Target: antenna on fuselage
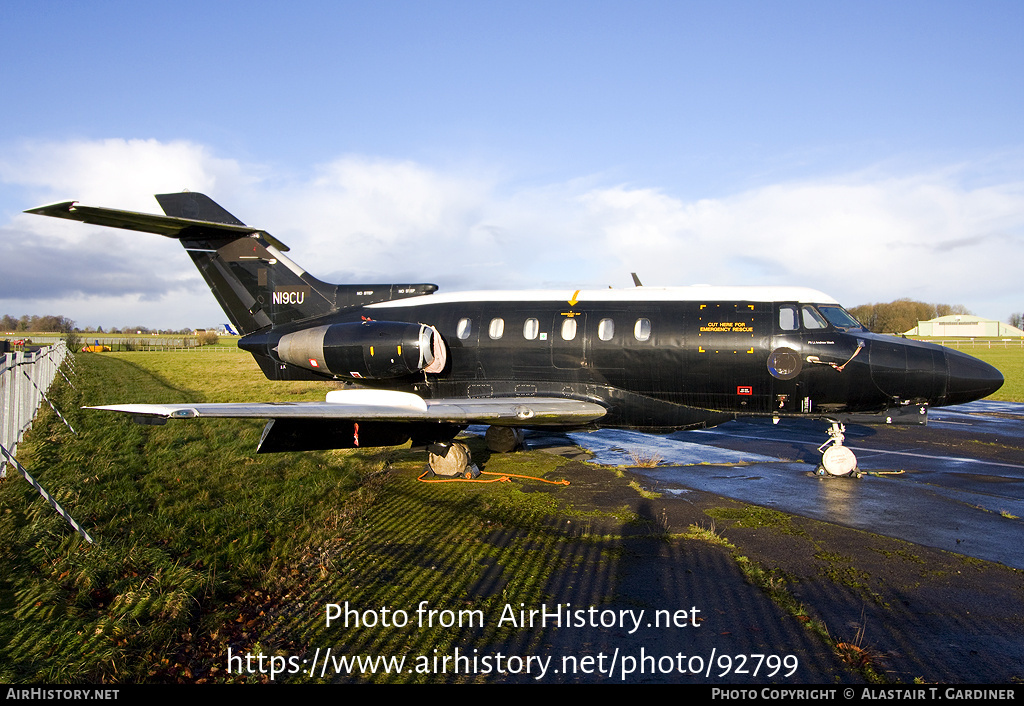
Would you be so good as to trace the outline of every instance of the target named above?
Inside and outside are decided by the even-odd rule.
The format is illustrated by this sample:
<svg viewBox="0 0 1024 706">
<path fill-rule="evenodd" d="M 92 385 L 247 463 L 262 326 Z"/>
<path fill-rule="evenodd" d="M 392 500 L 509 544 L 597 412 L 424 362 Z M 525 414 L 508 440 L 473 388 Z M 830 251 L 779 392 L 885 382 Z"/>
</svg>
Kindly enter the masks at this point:
<svg viewBox="0 0 1024 706">
<path fill-rule="evenodd" d="M 631 275 L 635 286 L 637 287 L 641 287 L 643 286 L 639 278 L 635 272 L 632 272 Z"/>
</svg>

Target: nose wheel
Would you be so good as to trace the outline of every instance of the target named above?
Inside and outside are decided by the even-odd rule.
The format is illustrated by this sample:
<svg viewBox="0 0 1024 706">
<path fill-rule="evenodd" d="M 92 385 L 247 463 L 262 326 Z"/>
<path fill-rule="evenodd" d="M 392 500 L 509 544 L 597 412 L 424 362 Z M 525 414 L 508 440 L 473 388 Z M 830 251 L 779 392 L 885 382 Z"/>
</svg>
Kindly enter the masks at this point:
<svg viewBox="0 0 1024 706">
<path fill-rule="evenodd" d="M 859 478 L 863 475 L 858 469 L 856 455 L 848 448 L 843 445 L 845 425 L 836 420 L 829 420 L 831 425 L 828 431 L 829 439 L 817 449 L 823 454 L 816 473 L 820 476 L 852 477 Z"/>
</svg>

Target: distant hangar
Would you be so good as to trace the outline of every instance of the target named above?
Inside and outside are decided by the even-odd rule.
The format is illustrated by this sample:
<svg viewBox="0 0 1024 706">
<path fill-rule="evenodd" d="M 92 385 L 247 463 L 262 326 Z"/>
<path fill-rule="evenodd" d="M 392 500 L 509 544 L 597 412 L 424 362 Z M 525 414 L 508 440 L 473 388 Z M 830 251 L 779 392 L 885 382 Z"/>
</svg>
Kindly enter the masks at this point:
<svg viewBox="0 0 1024 706">
<path fill-rule="evenodd" d="M 963 337 L 979 338 L 992 337 L 1024 337 L 1024 330 L 996 320 L 986 319 L 976 316 L 960 314 L 954 314 L 940 317 L 926 321 L 919 321 L 917 326 L 903 334 L 909 336 L 946 338 Z"/>
</svg>

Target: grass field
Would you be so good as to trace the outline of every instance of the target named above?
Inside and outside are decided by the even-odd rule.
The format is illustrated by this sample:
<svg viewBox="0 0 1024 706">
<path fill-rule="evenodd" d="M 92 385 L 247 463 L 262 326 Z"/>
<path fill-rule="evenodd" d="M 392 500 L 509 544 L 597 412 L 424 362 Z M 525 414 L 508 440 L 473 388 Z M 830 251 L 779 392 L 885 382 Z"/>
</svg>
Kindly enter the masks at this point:
<svg viewBox="0 0 1024 706">
<path fill-rule="evenodd" d="M 15 472 L 0 487 L 0 682 L 266 681 L 266 677 L 227 675 L 224 666 L 228 649 L 268 655 L 295 654 L 322 644 L 352 653 L 423 653 L 457 644 L 466 650 L 492 648 L 511 639 L 492 628 L 378 629 L 344 633 L 326 628 L 320 605 L 347 600 L 361 607 L 415 609 L 420 601 L 450 609 L 490 609 L 492 602 L 539 605 L 552 576 L 583 561 L 596 568 L 594 602 L 600 603 L 614 584 L 607 576 L 622 548 L 607 532 L 612 525 L 619 535 L 662 537 L 665 528 L 622 507 L 612 510 L 575 509 L 563 500 L 559 487 L 529 481 L 482 486 L 426 485 L 415 481 L 423 466 L 423 455 L 398 448 L 255 456 L 261 421 L 207 420 L 140 427 L 124 417 L 82 410 L 80 406 L 133 402 L 222 401 L 323 399 L 324 383 L 278 383 L 266 381 L 248 354 L 138 353 L 78 355 L 77 391 L 62 384 L 52 390 L 52 399 L 79 433 L 74 436 L 45 405 L 18 457 L 98 541 L 87 546 Z M 473 454 L 489 471 L 561 478 L 565 459 L 541 453 L 489 456 L 480 441 L 472 441 Z M 1023 400 L 1024 351 L 976 351 L 1003 371 L 1009 381 L 996 398 Z M 424 676 L 375 677 L 376 681 L 420 681 Z M 520 652 L 530 648 L 530 633 L 516 633 Z"/>
<path fill-rule="evenodd" d="M 126 353 L 78 355 L 77 393 L 65 385 L 54 390 L 54 401 L 79 433 L 73 436 L 45 406 L 18 456 L 98 542 L 86 545 L 15 472 L 0 485 L 0 605 L 0 682 L 104 682 L 240 680 L 223 673 L 227 649 L 272 653 L 318 643 L 338 646 L 338 635 L 325 636 L 322 612 L 297 610 L 299 596 L 326 602 L 337 596 L 366 606 L 416 606 L 421 599 L 453 609 L 470 604 L 499 552 L 516 579 L 498 592 L 509 600 L 537 604 L 548 573 L 590 540 L 551 529 L 550 518 L 558 506 L 555 495 L 517 484 L 497 483 L 467 495 L 464 488 L 416 483 L 423 455 L 395 449 L 253 455 L 263 423 L 228 419 L 144 427 L 118 416 L 80 410 L 79 406 L 118 402 L 283 399 L 323 399 L 323 383 L 269 383 L 246 354 L 207 356 L 184 353 Z M 493 635 L 477 630 L 455 631 L 439 628 L 431 630 L 375 630 L 357 634 L 349 647 L 361 651 L 429 650 L 457 640 L 468 646 L 491 644 Z M 553 474 L 564 460 L 545 453 L 517 459 L 515 473 Z M 513 525 L 500 549 L 480 537 Z M 513 461 L 495 457 L 487 470 L 501 472 Z M 487 450 L 474 441 L 474 455 L 485 460 Z M 573 509 L 562 507 L 559 515 L 573 517 Z M 352 568 L 373 567 L 371 576 Z"/>
</svg>

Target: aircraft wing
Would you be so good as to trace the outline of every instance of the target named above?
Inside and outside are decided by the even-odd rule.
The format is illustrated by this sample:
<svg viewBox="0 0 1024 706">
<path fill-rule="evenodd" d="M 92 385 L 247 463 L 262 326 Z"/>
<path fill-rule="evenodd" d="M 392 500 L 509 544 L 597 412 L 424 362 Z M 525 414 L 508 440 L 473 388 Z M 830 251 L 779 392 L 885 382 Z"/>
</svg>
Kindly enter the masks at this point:
<svg viewBox="0 0 1024 706">
<path fill-rule="evenodd" d="M 503 426 L 566 425 L 582 425 L 596 420 L 606 415 L 606 408 L 596 403 L 573 399 L 537 397 L 427 399 L 411 393 L 382 390 L 363 390 L 330 391 L 325 402 L 159 404 L 131 404 L 88 407 L 92 409 L 118 412 L 133 415 L 139 421 L 205 417 L 223 418 L 302 419 L 336 419 L 390 422 L 432 422 L 464 425 L 473 424 L 489 424 Z"/>
</svg>

